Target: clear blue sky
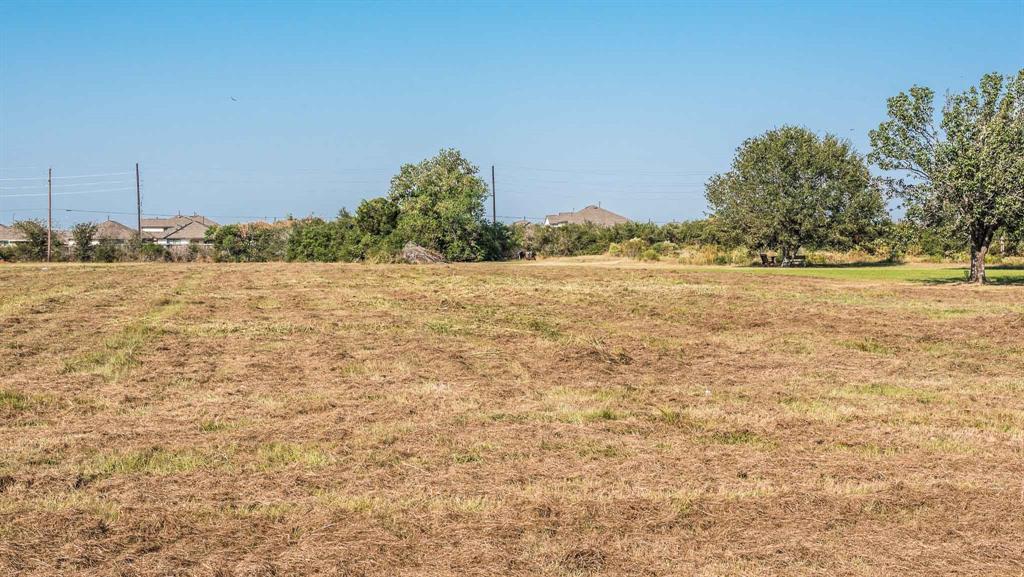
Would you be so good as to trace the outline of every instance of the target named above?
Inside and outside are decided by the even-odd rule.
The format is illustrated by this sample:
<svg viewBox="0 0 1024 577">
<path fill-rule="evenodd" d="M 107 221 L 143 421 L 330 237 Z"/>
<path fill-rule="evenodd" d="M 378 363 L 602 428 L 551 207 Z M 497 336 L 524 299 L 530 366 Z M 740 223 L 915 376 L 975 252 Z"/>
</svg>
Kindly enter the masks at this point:
<svg viewBox="0 0 1024 577">
<path fill-rule="evenodd" d="M 842 135 L 867 153 L 867 131 L 884 118 L 886 98 L 916 83 L 944 91 L 965 89 L 987 71 L 1014 72 L 1024 65 L 1024 1 L 1005 2 L 849 3 L 390 3 L 0 3 L 0 187 L 0 221 L 45 216 L 46 196 L 13 196 L 45 193 L 45 168 L 53 166 L 56 176 L 109 175 L 57 180 L 55 200 L 61 224 L 107 216 L 59 210 L 134 211 L 134 175 L 121 174 L 141 164 L 145 213 L 201 212 L 229 221 L 251 216 L 328 215 L 386 191 L 390 177 L 402 163 L 418 161 L 445 147 L 458 147 L 485 172 L 497 165 L 498 215 L 537 217 L 598 202 L 633 219 L 664 221 L 703 215 L 703 183 L 710 174 L 727 168 L 736 146 L 745 138 L 788 122 Z"/>
</svg>

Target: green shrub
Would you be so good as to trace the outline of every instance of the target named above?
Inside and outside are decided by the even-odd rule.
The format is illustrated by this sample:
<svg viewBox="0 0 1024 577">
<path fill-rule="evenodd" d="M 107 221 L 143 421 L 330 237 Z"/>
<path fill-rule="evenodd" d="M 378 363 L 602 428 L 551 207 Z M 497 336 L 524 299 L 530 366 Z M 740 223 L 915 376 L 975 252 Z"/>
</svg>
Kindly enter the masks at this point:
<svg viewBox="0 0 1024 577">
<path fill-rule="evenodd" d="M 623 255 L 632 258 L 640 258 L 643 252 L 651 248 L 646 240 L 639 238 L 633 238 L 621 244 L 621 247 Z"/>
<path fill-rule="evenodd" d="M 652 249 L 660 256 L 669 255 L 675 253 L 678 249 L 678 245 L 671 241 L 661 241 L 652 245 Z"/>
<path fill-rule="evenodd" d="M 652 248 L 648 248 L 640 254 L 638 258 L 643 261 L 657 261 L 661 259 L 657 251 Z"/>
<path fill-rule="evenodd" d="M 139 248 L 138 253 L 141 260 L 152 262 L 166 261 L 170 259 L 170 254 L 167 248 L 161 245 L 150 243 L 144 243 Z"/>
</svg>

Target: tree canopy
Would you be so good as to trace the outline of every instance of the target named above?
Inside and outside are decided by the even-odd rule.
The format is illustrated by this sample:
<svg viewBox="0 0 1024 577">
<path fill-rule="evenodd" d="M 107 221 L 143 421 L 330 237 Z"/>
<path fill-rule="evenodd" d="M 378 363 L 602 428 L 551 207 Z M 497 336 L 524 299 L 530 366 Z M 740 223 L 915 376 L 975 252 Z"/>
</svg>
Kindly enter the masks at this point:
<svg viewBox="0 0 1024 577">
<path fill-rule="evenodd" d="M 986 74 L 977 87 L 947 97 L 939 127 L 935 127 L 934 92 L 926 87 L 915 86 L 888 100 L 888 119 L 869 134 L 873 149 L 868 158 L 882 169 L 893 173 L 884 180 L 891 193 L 907 201 L 909 216 L 931 226 L 944 228 L 968 242 L 971 250 L 971 282 L 985 283 L 985 258 L 996 232 L 1002 229 L 1013 235 L 1024 226 L 1024 72 L 1023 68 L 1013 78 L 994 73 Z"/>
<path fill-rule="evenodd" d="M 747 140 L 738 148 L 730 171 L 711 178 L 706 186 L 706 197 L 713 214 L 724 231 L 735 235 L 749 246 L 781 252 L 784 257 L 795 254 L 801 247 L 820 246 L 847 248 L 871 240 L 888 220 L 884 199 L 872 182 L 864 159 L 854 151 L 850 143 L 830 134 L 820 137 L 803 127 L 784 126 Z"/>
<path fill-rule="evenodd" d="M 388 199 L 398 207 L 396 232 L 402 238 L 442 253 L 450 261 L 476 261 L 488 256 L 485 235 L 489 233 L 484 217 L 484 201 L 489 194 L 485 181 L 477 176 L 478 168 L 466 159 L 456 149 L 443 149 L 435 157 L 413 164 L 404 164 L 392 179 Z"/>
</svg>

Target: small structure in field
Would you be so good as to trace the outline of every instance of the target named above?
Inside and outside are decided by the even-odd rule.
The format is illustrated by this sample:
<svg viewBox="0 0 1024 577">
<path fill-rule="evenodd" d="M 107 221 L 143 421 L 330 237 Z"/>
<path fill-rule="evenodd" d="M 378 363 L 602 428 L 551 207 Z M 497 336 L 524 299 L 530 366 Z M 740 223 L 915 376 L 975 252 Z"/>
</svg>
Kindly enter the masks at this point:
<svg viewBox="0 0 1024 577">
<path fill-rule="evenodd" d="M 441 253 L 425 248 L 410 241 L 406 243 L 401 252 L 401 257 L 404 262 L 411 264 L 434 264 L 447 262 Z"/>
</svg>

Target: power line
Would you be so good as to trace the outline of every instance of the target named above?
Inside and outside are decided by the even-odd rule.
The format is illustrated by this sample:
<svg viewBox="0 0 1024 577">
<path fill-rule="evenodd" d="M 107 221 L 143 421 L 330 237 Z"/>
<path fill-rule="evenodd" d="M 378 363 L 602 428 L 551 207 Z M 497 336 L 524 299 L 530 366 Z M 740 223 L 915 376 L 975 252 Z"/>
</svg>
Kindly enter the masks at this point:
<svg viewBox="0 0 1024 577">
<path fill-rule="evenodd" d="M 125 181 L 113 181 L 84 182 L 64 183 L 55 185 L 62 188 L 86 186 L 93 186 L 113 184 L 131 184 Z M 0 190 L 29 190 L 45 188 L 45 185 L 29 185 L 27 186 L 8 186 L 0 187 Z"/>
<path fill-rule="evenodd" d="M 54 195 L 59 195 L 63 196 L 70 195 L 96 194 L 127 191 L 132 189 L 125 188 L 121 189 L 98 190 L 82 191 L 60 192 L 51 193 Z M 20 193 L 18 194 L 0 195 L 0 198 L 36 197 L 43 196 L 48 196 L 49 193 Z"/>
<path fill-rule="evenodd" d="M 611 169 L 580 169 L 548 168 L 521 166 L 509 166 L 505 168 L 543 172 L 570 173 L 601 174 L 606 175 L 687 175 L 695 176 L 716 174 L 716 171 L 649 170 L 635 169 L 609 170 Z"/>
<path fill-rule="evenodd" d="M 115 172 L 113 173 L 90 174 L 82 175 L 74 175 L 53 177 L 53 180 L 62 179 L 62 180 L 84 178 L 92 178 L 127 175 L 132 174 L 131 172 Z M 35 180 L 46 181 L 40 177 L 18 177 L 16 178 L 0 178 L 0 181 L 31 181 Z"/>
</svg>

